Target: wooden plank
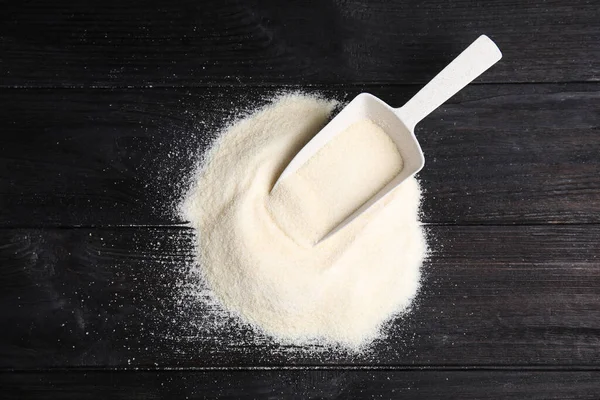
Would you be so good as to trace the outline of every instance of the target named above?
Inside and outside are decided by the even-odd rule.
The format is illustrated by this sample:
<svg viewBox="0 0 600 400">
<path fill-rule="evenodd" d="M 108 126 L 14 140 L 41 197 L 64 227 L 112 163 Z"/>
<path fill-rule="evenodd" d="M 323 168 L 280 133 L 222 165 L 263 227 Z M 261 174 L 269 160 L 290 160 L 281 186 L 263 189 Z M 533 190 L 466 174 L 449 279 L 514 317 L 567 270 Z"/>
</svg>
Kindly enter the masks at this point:
<svg viewBox="0 0 600 400">
<path fill-rule="evenodd" d="M 0 229 L 0 324 L 6 328 L 0 331 L 0 369 L 35 369 L 55 367 L 212 367 L 329 365 L 408 367 L 431 366 L 597 366 L 600 359 L 600 246 L 600 225 L 576 226 L 431 226 L 429 230 L 434 250 L 424 269 L 426 277 L 414 311 L 386 326 L 387 335 L 362 354 L 351 354 L 316 345 L 308 348 L 280 345 L 223 314 L 214 302 L 197 300 L 207 296 L 206 289 L 195 289 L 195 298 L 182 294 L 187 270 L 193 259 L 191 230 L 176 228 L 65 229 Z"/>
<path fill-rule="evenodd" d="M 496 40 L 504 54 L 504 61 L 484 75 L 481 82 L 533 82 L 596 81 L 600 80 L 600 24 L 600 9 L 596 1 L 576 0 L 566 3 L 562 0 L 482 2 L 475 0 L 417 2 L 348 0 L 317 2 L 303 0 L 287 3 L 285 8 L 277 0 L 236 0 L 172 1 L 166 6 L 149 6 L 145 3 L 116 1 L 84 2 L 35 0 L 26 2 L 2 1 L 0 20 L 0 85 L 4 87 L 71 87 L 190 86 L 220 84 L 286 84 L 380 82 L 405 83 L 426 82 L 480 34 L 486 33 Z"/>
<path fill-rule="evenodd" d="M 38 226 L 162 224 L 183 223 L 173 212 L 199 155 L 218 130 L 239 110 L 262 104 L 280 88 L 214 88 L 208 89 L 80 90 L 0 90 L 0 130 L 3 138 L 0 147 L 0 226 Z M 562 84 L 558 85 L 478 85 L 468 88 L 434 113 L 416 128 L 427 158 L 427 164 L 420 176 L 425 190 L 424 221 L 431 223 L 600 223 L 600 143 L 598 139 L 600 84 Z M 324 87 L 310 89 L 345 100 L 362 91 L 369 91 L 394 104 L 402 104 L 417 88 L 413 86 L 356 86 L 340 88 Z"/>
<path fill-rule="evenodd" d="M 157 399 L 170 398 L 201 399 L 209 398 L 232 399 L 262 399 L 283 398 L 287 399 L 392 398 L 433 400 L 462 398 L 487 400 L 513 398 L 542 399 L 596 399 L 600 389 L 600 372 L 596 371 L 363 371 L 350 370 L 338 371 L 293 370 L 276 371 L 193 371 L 127 372 L 123 371 L 0 373 L 0 383 L 4 399 L 107 399 Z"/>
</svg>

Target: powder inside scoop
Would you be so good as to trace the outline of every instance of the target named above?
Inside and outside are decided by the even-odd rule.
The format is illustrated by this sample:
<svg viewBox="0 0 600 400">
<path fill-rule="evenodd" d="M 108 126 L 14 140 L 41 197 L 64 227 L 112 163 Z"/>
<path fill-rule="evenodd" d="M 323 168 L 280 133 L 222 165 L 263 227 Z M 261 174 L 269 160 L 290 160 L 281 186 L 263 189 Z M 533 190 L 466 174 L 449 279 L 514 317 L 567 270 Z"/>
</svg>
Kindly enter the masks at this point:
<svg viewBox="0 0 600 400">
<path fill-rule="evenodd" d="M 381 189 L 402 170 L 402 159 L 396 145 L 380 127 L 370 120 L 365 119 L 354 123 L 332 139 L 295 172 L 277 185 L 273 191 L 269 206 L 273 217 L 286 233 L 300 243 L 312 244 L 319 240 Z"/>
</svg>

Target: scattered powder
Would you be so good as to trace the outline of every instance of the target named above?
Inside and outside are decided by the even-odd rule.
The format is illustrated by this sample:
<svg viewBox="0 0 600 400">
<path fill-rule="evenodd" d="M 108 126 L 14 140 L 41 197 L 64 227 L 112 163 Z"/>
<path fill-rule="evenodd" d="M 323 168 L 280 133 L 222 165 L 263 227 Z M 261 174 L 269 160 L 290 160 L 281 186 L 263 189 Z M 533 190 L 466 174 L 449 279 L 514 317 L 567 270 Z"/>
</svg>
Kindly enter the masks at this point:
<svg viewBox="0 0 600 400">
<path fill-rule="evenodd" d="M 369 198 L 401 169 L 401 159 L 382 130 L 368 120 L 358 122 L 326 146 L 271 196 L 269 192 L 280 173 L 302 146 L 324 126 L 336 103 L 302 94 L 291 94 L 277 97 L 270 105 L 235 123 L 223 132 L 206 155 L 195 181 L 182 206 L 183 214 L 197 231 L 197 249 L 201 272 L 208 285 L 225 307 L 256 327 L 282 341 L 302 344 L 317 340 L 358 350 L 377 337 L 382 323 L 407 310 L 419 287 L 420 268 L 427 249 L 423 231 L 418 220 L 420 189 L 415 178 L 408 179 L 381 202 L 336 234 L 312 247 L 311 241 Z M 352 174 L 340 172 L 349 168 Z"/>
</svg>

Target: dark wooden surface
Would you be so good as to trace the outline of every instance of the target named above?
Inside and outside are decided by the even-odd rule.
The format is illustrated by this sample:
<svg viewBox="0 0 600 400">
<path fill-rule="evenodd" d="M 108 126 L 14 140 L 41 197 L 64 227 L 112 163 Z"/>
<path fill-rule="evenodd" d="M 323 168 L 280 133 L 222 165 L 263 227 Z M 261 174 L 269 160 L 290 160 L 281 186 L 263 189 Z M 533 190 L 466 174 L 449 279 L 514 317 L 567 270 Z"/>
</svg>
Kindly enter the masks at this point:
<svg viewBox="0 0 600 400">
<path fill-rule="evenodd" d="M 600 5 L 597 0 L 495 1 L 420 1 L 346 0 L 281 2 L 270 0 L 173 1 L 156 5 L 133 1 L 0 1 L 0 333 L 0 397 L 9 399 L 202 398 L 522 398 L 541 399 L 600 398 Z M 220 317 L 213 306 L 177 302 L 193 255 L 191 232 L 173 210 L 198 157 L 218 130 L 240 109 L 251 109 L 283 89 L 319 92 L 345 101 L 366 90 L 400 106 L 455 55 L 482 32 L 491 36 L 504 52 L 504 60 L 420 124 L 417 131 L 428 161 L 420 176 L 425 191 L 424 212 L 433 252 L 424 269 L 426 277 L 414 311 L 388 325 L 388 334 L 363 355 L 279 345 L 243 326 L 203 323 Z"/>
<path fill-rule="evenodd" d="M 0 106 L 4 111 L 0 121 L 5 139 L 0 149 L 0 181 L 4 187 L 0 203 L 0 226 L 38 226 L 164 224 L 183 223 L 172 211 L 193 165 L 189 159 L 206 148 L 210 137 L 232 117 L 232 110 L 263 103 L 277 89 L 261 88 L 217 88 L 196 89 L 36 90 L 15 89 L 0 91 Z M 419 175 L 426 190 L 423 220 L 430 223 L 506 224 L 511 223 L 600 223 L 600 111 L 600 83 L 582 84 L 505 85 L 478 85 L 467 88 L 418 126 L 417 132 L 427 157 L 427 168 Z M 416 86 L 347 85 L 342 88 L 309 88 L 310 92 L 319 92 L 342 99 L 351 98 L 362 91 L 369 91 L 394 104 L 402 104 L 417 90 Z"/>
<path fill-rule="evenodd" d="M 600 309 L 598 302 L 600 287 L 597 252 L 600 225 L 556 225 L 549 226 L 433 226 L 428 229 L 435 247 L 424 269 L 425 283 L 415 311 L 387 326 L 388 335 L 363 355 L 346 354 L 319 347 L 306 352 L 294 346 L 282 346 L 243 327 L 234 329 L 228 324 L 201 324 L 220 316 L 213 308 L 199 305 L 179 306 L 178 283 L 185 277 L 186 261 L 192 258 L 192 236 L 187 228 L 0 229 L 0 257 L 3 261 L 1 303 L 10 306 L 0 308 L 0 319 L 12 327 L 0 332 L 0 369 L 72 368 L 126 368 L 181 367 L 185 368 L 343 365 L 401 367 L 467 367 L 510 366 L 596 367 L 600 354 Z"/>
<path fill-rule="evenodd" d="M 386 399 L 469 399 L 498 400 L 510 398 L 541 400 L 598 399 L 598 383 L 600 371 L 458 371 L 327 370 L 245 370 L 241 371 L 191 371 L 135 372 L 125 371 L 59 372 L 45 373 L 33 372 L 8 374 L 0 372 L 0 386 L 6 388 L 9 394 L 3 398 L 7 400 L 21 400 L 26 396 L 32 399 L 107 399 L 142 400 L 171 398 L 194 399 L 213 398 L 217 397 L 231 400 L 265 398 L 283 399 L 360 398 L 368 397 Z"/>
<path fill-rule="evenodd" d="M 483 32 L 495 38 L 505 55 L 504 61 L 480 79 L 485 82 L 566 82 L 599 80 L 600 7 L 597 0 L 558 0 L 508 1 L 462 0 L 450 1 L 327 0 L 323 1 L 295 0 L 282 5 L 279 0 L 187 0 L 151 5 L 146 2 L 113 0 L 96 1 L 42 0 L 23 1 L 1 0 L 0 35 L 4 61 L 0 66 L 4 86 L 35 87 L 193 86 L 208 84 L 284 84 L 378 82 L 403 83 L 426 82 L 453 57 Z"/>
</svg>

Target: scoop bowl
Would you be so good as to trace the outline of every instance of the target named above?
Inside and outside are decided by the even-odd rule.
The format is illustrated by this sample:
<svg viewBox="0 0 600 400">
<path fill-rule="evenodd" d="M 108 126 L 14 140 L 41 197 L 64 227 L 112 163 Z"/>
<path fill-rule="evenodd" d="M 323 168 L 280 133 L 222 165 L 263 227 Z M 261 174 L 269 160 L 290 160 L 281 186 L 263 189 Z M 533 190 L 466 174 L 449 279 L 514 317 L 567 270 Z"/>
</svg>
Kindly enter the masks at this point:
<svg viewBox="0 0 600 400">
<path fill-rule="evenodd" d="M 414 133 L 416 124 L 502 58 L 502 54 L 495 43 L 483 34 L 458 56 L 401 108 L 393 108 L 378 98 L 368 93 L 359 94 L 301 149 L 284 170 L 276 182 L 274 188 L 282 181 L 294 173 L 327 143 L 354 123 L 368 118 L 383 129 L 396 145 L 403 160 L 403 167 L 399 174 L 322 238 L 320 242 L 334 234 L 387 195 L 396 187 L 422 169 L 425 161 L 421 147 Z"/>
</svg>

